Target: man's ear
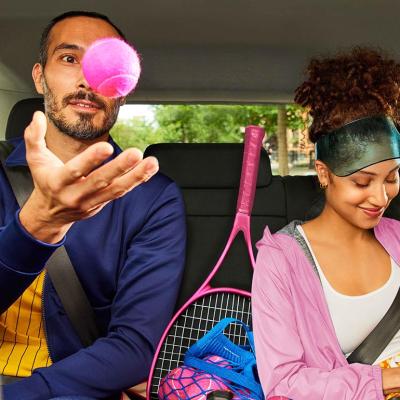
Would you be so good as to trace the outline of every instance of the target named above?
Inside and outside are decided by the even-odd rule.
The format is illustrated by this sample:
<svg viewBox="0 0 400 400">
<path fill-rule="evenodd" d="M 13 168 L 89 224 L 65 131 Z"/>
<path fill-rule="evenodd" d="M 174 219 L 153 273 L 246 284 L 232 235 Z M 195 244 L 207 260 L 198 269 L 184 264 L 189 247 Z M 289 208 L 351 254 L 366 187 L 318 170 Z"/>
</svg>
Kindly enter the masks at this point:
<svg viewBox="0 0 400 400">
<path fill-rule="evenodd" d="M 330 183 L 330 179 L 329 168 L 323 162 L 319 160 L 315 160 L 315 167 L 318 177 L 320 184 L 325 187 Z"/>
<path fill-rule="evenodd" d="M 39 63 L 35 63 L 32 70 L 32 76 L 36 89 L 39 94 L 44 94 L 43 83 L 43 69 L 41 64 Z"/>
</svg>

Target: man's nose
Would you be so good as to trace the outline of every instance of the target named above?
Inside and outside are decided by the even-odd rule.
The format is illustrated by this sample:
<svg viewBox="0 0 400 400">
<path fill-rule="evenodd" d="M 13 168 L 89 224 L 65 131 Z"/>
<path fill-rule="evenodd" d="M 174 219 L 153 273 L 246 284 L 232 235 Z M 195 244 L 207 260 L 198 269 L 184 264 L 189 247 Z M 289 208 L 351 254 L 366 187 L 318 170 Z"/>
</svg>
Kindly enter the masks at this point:
<svg viewBox="0 0 400 400">
<path fill-rule="evenodd" d="M 92 90 L 83 73 L 82 68 L 80 71 L 80 75 L 77 84 L 79 89 Z"/>
</svg>

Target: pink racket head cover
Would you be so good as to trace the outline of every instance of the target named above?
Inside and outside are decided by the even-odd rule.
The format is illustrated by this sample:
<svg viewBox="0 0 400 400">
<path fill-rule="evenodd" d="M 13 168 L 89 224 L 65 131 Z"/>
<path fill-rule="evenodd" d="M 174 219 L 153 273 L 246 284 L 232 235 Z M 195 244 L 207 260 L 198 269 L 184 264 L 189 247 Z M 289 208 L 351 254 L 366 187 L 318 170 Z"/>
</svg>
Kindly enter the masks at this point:
<svg viewBox="0 0 400 400">
<path fill-rule="evenodd" d="M 169 372 L 162 380 L 160 384 L 158 396 L 160 400 L 179 400 L 183 399 L 190 400 L 206 400 L 207 394 L 208 393 L 214 390 L 229 390 L 223 379 L 214 376 L 208 373 L 186 366 L 181 366 Z M 229 368 L 229 362 L 219 356 L 211 355 L 204 358 L 205 361 L 225 367 Z M 233 400 L 239 400 L 236 396 Z"/>
<path fill-rule="evenodd" d="M 134 48 L 121 39 L 115 38 L 104 38 L 96 41 L 87 49 L 82 60 L 82 68 L 85 78 L 92 89 L 102 95 L 113 98 L 125 96 L 131 92 L 135 87 L 138 81 L 141 70 L 139 57 Z"/>
</svg>

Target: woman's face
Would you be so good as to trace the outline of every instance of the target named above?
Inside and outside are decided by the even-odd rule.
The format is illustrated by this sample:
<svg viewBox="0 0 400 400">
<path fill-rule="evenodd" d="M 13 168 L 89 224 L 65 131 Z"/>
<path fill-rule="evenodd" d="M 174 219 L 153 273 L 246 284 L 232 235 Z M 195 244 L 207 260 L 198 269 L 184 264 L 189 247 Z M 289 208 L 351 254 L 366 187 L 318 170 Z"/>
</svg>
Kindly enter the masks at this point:
<svg viewBox="0 0 400 400">
<path fill-rule="evenodd" d="M 327 171 L 325 178 L 319 174 L 321 183 L 328 184 L 326 191 L 326 206 L 329 207 L 341 217 L 353 225 L 363 229 L 370 229 L 377 225 L 386 209 L 389 205 L 392 199 L 398 195 L 399 191 L 399 176 L 400 160 L 396 159 L 381 162 L 365 168 L 351 175 L 344 177 L 339 177 Z"/>
</svg>

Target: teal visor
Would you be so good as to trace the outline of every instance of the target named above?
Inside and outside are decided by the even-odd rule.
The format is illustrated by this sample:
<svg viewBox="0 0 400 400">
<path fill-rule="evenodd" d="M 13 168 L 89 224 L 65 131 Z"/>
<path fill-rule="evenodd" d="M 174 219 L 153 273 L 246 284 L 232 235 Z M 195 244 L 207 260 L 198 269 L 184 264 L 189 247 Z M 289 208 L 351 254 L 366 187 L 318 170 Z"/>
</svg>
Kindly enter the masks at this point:
<svg viewBox="0 0 400 400">
<path fill-rule="evenodd" d="M 334 174 L 341 177 L 350 175 L 362 169 L 385 160 L 400 158 L 400 134 L 391 118 L 384 116 L 375 116 L 360 119 L 347 124 L 342 127 L 323 135 L 316 143 L 315 147 L 316 155 L 316 159 L 323 161 L 330 169 Z"/>
</svg>

